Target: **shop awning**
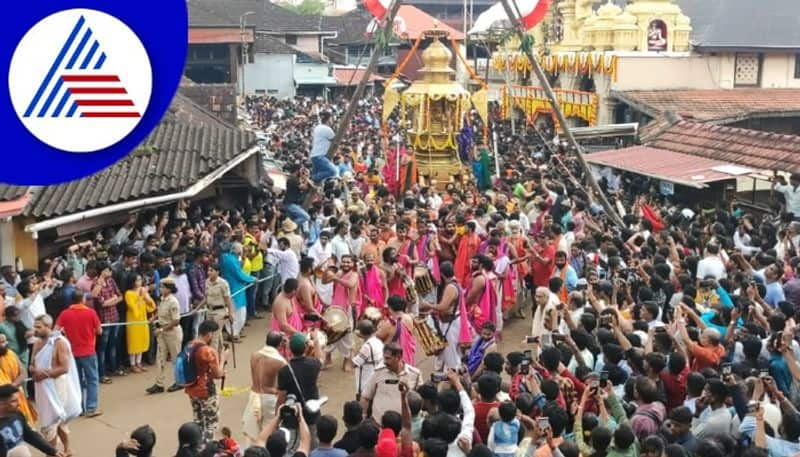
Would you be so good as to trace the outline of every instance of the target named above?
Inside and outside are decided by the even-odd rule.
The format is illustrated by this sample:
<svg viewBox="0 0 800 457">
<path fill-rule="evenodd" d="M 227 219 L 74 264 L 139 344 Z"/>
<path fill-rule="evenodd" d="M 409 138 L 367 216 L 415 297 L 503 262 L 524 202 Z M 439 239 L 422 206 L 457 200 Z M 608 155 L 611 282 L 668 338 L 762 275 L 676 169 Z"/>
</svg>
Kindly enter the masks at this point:
<svg viewBox="0 0 800 457">
<path fill-rule="evenodd" d="M 316 77 L 312 76 L 310 77 L 295 77 L 295 82 L 298 86 L 305 85 L 312 85 L 335 86 L 338 84 L 336 79 L 332 77 Z"/>
<path fill-rule="evenodd" d="M 731 179 L 750 174 L 753 170 L 723 161 L 701 157 L 645 146 L 635 146 L 631 147 L 588 154 L 584 157 L 588 163 L 600 166 L 605 166 L 642 175 L 685 186 L 700 189 L 707 188 L 709 183 Z"/>
</svg>

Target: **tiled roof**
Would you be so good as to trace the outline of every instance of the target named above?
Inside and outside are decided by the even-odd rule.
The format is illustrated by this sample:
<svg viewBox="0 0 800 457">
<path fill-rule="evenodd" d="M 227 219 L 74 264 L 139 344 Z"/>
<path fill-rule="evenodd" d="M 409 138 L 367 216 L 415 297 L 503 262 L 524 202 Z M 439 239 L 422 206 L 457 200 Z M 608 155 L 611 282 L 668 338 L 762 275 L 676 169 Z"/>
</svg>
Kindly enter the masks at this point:
<svg viewBox="0 0 800 457">
<path fill-rule="evenodd" d="M 256 53 L 271 54 L 286 54 L 293 55 L 298 54 L 298 50 L 279 39 L 266 35 L 259 34 L 256 38 L 254 46 L 254 50 Z"/>
<path fill-rule="evenodd" d="M 188 97 L 182 94 L 180 89 L 175 95 L 161 122 L 171 122 L 191 124 L 204 124 L 209 126 L 230 129 L 236 127 L 224 121 L 213 113 L 213 112 L 194 102 Z M 180 84 L 183 86 L 184 82 Z"/>
<path fill-rule="evenodd" d="M 800 136 L 787 135 L 680 120 L 647 138 L 645 146 L 687 154 L 698 157 L 722 161 L 761 170 L 778 170 L 796 173 L 800 172 Z M 684 164 L 678 164 L 678 168 L 684 168 Z"/>
<path fill-rule="evenodd" d="M 334 68 L 334 77 L 340 85 L 347 86 L 353 86 L 358 85 L 367 69 L 362 68 L 357 69 L 355 68 Z M 384 80 L 384 78 L 373 73 L 369 78 L 369 82 L 382 81 Z"/>
<path fill-rule="evenodd" d="M 610 150 L 588 154 L 585 157 L 587 162 L 623 170 L 696 188 L 705 188 L 707 183 L 733 178 L 729 174 L 713 169 L 717 167 L 722 167 L 729 164 L 723 161 L 680 153 L 669 150 L 646 146 L 634 146 L 626 148 Z"/>
<path fill-rule="evenodd" d="M 257 31 L 270 32 L 283 32 L 287 33 L 296 32 L 311 32 L 334 31 L 337 29 L 325 29 L 324 26 L 323 16 L 315 15 L 300 15 L 278 5 L 272 3 L 268 0 L 266 0 L 261 9 L 262 13 L 260 22 L 257 22 Z"/>
<path fill-rule="evenodd" d="M 772 89 L 752 88 L 754 89 L 684 90 L 631 91 L 612 91 L 611 96 L 652 117 L 656 117 L 669 111 L 673 112 L 684 118 L 721 123 L 730 123 L 749 118 L 768 117 L 775 114 L 800 113 L 800 89 Z"/>
<path fill-rule="evenodd" d="M 373 18 L 364 8 L 359 8 L 340 16 L 323 16 L 322 21 L 324 30 L 334 30 L 338 32 L 336 38 L 326 41 L 326 43 L 337 45 L 367 43 L 371 41 L 366 37 L 367 28 Z"/>
<path fill-rule="evenodd" d="M 447 31 L 450 38 L 457 40 L 463 40 L 464 36 L 462 32 L 444 23 L 418 8 L 414 6 L 405 4 L 400 6 L 398 16 L 402 18 L 406 25 L 408 38 L 414 40 L 424 32 L 436 28 Z"/>
<path fill-rule="evenodd" d="M 263 5 L 265 1 L 270 4 L 269 0 L 186 0 L 188 11 L 190 27 L 239 27 L 241 16 L 248 12 L 253 12 L 257 15 L 251 15 L 247 17 L 246 21 L 249 26 L 259 24 L 262 20 L 261 15 L 264 9 Z"/>
</svg>

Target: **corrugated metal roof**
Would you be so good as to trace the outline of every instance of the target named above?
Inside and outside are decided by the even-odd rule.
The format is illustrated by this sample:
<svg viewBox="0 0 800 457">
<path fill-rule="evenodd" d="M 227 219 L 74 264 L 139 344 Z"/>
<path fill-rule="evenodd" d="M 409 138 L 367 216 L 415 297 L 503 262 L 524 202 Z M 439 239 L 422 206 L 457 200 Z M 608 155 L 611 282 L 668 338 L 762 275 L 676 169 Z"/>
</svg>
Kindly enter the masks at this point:
<svg viewBox="0 0 800 457">
<path fill-rule="evenodd" d="M 692 31 L 691 40 L 693 45 L 702 49 L 784 49 L 789 48 L 800 49 L 800 2 L 796 0 L 763 0 L 756 2 L 752 0 L 677 0 L 683 13 L 691 18 Z"/>
<path fill-rule="evenodd" d="M 611 96 L 652 117 L 656 117 L 670 111 L 688 119 L 721 123 L 729 123 L 753 117 L 763 117 L 778 113 L 800 113 L 800 89 L 776 89 L 754 88 L 752 89 L 678 90 L 632 91 L 612 91 Z"/>
<path fill-rule="evenodd" d="M 705 188 L 707 183 L 734 178 L 734 176 L 714 170 L 711 168 L 729 165 L 727 162 L 675 152 L 669 150 L 646 146 L 636 146 L 626 148 L 604 151 L 585 155 L 586 162 L 607 166 L 695 188 Z"/>
<path fill-rule="evenodd" d="M 109 168 L 83 179 L 53 186 L 44 186 L 37 191 L 24 213 L 31 216 L 48 218 L 127 201 L 183 190 L 245 151 L 255 144 L 255 135 L 238 129 L 200 124 L 191 124 L 180 122 L 162 122 L 138 148 L 127 157 Z"/>
<path fill-rule="evenodd" d="M 14 200 L 25 194 L 29 188 L 28 186 L 20 186 L 1 184 L 0 182 L 0 201 L 9 201 Z"/>
<path fill-rule="evenodd" d="M 367 69 L 361 68 L 358 69 L 354 68 L 334 68 L 334 77 L 337 81 L 339 85 L 346 86 L 353 86 L 358 85 Z M 372 73 L 369 78 L 369 82 L 382 81 L 385 79 L 379 75 Z"/>
<path fill-rule="evenodd" d="M 702 123 L 681 120 L 647 138 L 646 145 L 653 148 L 664 149 L 697 157 L 723 161 L 762 170 L 779 170 L 800 174 L 800 136 L 788 135 Z"/>
</svg>

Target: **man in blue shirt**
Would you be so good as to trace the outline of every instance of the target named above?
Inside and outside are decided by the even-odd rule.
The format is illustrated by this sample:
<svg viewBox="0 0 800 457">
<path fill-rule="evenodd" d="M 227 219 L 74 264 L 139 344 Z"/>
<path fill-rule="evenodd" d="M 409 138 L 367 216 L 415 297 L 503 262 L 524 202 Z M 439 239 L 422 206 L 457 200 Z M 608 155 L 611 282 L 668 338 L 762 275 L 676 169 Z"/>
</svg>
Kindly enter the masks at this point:
<svg viewBox="0 0 800 457">
<path fill-rule="evenodd" d="M 335 135 L 335 133 L 329 125 L 331 117 L 330 112 L 323 112 L 319 115 L 320 123 L 313 130 L 311 157 L 312 164 L 311 179 L 318 184 L 330 178 L 339 177 L 339 169 L 332 163 L 327 154 Z"/>
</svg>

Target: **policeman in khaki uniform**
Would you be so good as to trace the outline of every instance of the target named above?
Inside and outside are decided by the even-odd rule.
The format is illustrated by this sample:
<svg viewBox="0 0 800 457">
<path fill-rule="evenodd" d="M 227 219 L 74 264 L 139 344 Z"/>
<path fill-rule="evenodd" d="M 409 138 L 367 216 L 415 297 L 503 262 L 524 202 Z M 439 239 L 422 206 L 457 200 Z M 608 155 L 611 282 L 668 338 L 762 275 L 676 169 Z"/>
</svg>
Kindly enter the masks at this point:
<svg viewBox="0 0 800 457">
<path fill-rule="evenodd" d="M 228 324 L 232 309 L 232 303 L 229 285 L 227 281 L 220 276 L 219 265 L 215 263 L 208 265 L 208 276 L 206 280 L 206 305 L 209 312 L 208 319 L 215 321 L 221 328 L 227 328 L 230 335 L 232 332 Z M 223 351 L 222 331 L 214 332 L 211 346 L 221 355 Z"/>
<path fill-rule="evenodd" d="M 156 337 L 157 350 L 156 361 L 157 374 L 155 384 L 145 391 L 149 394 L 163 393 L 165 389 L 166 371 L 169 367 L 168 360 L 175 361 L 181 349 L 181 342 L 184 335 L 180 326 L 180 317 L 179 304 L 175 295 L 177 288 L 174 278 L 165 278 L 160 281 L 160 288 L 161 300 L 157 307 L 156 314 L 153 320 L 156 328 L 154 333 Z M 174 383 L 166 391 L 173 392 L 183 388 Z"/>
</svg>

